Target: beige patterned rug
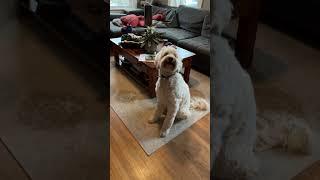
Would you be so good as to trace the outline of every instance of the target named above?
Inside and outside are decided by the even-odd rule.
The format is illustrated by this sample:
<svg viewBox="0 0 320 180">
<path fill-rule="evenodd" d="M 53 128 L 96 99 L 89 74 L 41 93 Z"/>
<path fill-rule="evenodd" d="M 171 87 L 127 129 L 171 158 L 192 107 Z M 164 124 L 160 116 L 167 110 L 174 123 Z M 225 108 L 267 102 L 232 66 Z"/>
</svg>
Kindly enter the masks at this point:
<svg viewBox="0 0 320 180">
<path fill-rule="evenodd" d="M 162 146 L 169 142 L 204 116 L 209 113 L 209 107 L 207 111 L 198 111 L 192 110 L 192 114 L 191 117 L 183 121 L 175 122 L 168 136 L 164 138 L 159 137 L 160 133 L 161 123 L 157 124 L 149 124 L 147 121 L 153 117 L 156 105 L 156 99 L 149 97 L 144 89 L 126 74 L 119 69 L 115 67 L 113 61 L 111 61 L 110 80 L 111 85 L 110 88 L 110 100 L 111 106 L 147 154 L 150 155 Z M 195 71 L 191 71 L 191 74 L 189 83 L 191 95 L 193 97 L 200 97 L 205 98 L 209 103 L 210 99 L 210 84 L 209 77 Z"/>
</svg>

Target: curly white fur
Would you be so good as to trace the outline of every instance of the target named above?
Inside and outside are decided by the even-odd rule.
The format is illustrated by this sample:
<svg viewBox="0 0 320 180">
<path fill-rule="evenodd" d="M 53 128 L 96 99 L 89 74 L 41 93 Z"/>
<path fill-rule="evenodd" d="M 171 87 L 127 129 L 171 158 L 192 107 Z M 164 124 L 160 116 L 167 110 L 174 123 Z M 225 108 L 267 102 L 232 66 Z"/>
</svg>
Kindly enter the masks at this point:
<svg viewBox="0 0 320 180">
<path fill-rule="evenodd" d="M 213 35 L 211 38 L 211 46 L 214 51 L 213 55 L 214 62 L 212 70 L 213 72 L 213 85 L 214 89 L 213 94 L 214 104 L 213 109 L 214 107 L 214 123 L 212 123 L 212 142 L 213 144 L 212 163 L 218 163 L 219 168 L 224 169 L 224 171 L 219 170 L 219 177 L 228 178 L 240 177 L 245 178 L 254 176 L 258 170 L 258 165 L 257 160 L 253 151 L 254 149 L 256 137 L 256 107 L 254 93 L 250 77 L 241 67 L 226 39 L 225 39 L 220 36 Z M 217 159 L 222 161 L 216 162 Z"/>
<path fill-rule="evenodd" d="M 180 72 L 182 68 L 182 61 L 179 59 L 175 48 L 168 46 L 170 47 L 163 47 L 157 55 L 155 59 L 156 65 L 159 71 L 159 76 L 158 80 L 156 84 L 157 108 L 154 117 L 150 122 L 151 123 L 158 121 L 160 117 L 165 111 L 167 112 L 160 134 L 161 138 L 167 136 L 174 122 L 175 118 L 182 119 L 187 119 L 190 115 L 190 95 L 189 88 Z"/>
<path fill-rule="evenodd" d="M 151 123 L 157 122 L 162 114 L 166 112 L 166 116 L 160 133 L 160 137 L 164 137 L 167 136 L 173 124 L 175 119 L 179 119 L 183 120 L 188 118 L 191 114 L 190 109 L 193 109 L 203 111 L 207 110 L 208 106 L 207 102 L 204 99 L 196 97 L 190 98 L 190 92 L 189 87 L 185 81 L 180 73 L 183 65 L 181 60 L 178 56 L 175 48 L 170 46 L 162 48 L 156 56 L 155 60 L 156 66 L 159 71 L 159 77 L 155 88 L 157 99 L 157 108 L 154 117 L 150 122 Z"/>
<path fill-rule="evenodd" d="M 232 17 L 233 5 L 230 0 L 213 0 L 213 12 L 212 25 L 212 29 L 215 34 L 220 35 L 224 29 L 229 23 Z"/>
</svg>

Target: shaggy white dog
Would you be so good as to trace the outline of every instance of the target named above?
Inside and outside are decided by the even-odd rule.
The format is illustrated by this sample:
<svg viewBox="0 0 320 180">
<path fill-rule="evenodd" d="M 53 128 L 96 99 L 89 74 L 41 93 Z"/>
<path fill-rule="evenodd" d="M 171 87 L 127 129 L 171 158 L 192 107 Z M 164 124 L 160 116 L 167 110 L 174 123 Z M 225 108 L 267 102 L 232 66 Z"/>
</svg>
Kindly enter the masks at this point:
<svg viewBox="0 0 320 180">
<path fill-rule="evenodd" d="M 212 55 L 214 62 L 211 69 L 213 76 L 212 80 L 213 88 L 212 92 L 214 105 L 213 106 L 213 121 L 211 129 L 212 135 L 212 139 L 211 160 L 214 165 L 214 169 L 219 177 L 228 178 L 234 178 L 238 177 L 247 178 L 255 176 L 258 170 L 258 164 L 254 152 L 256 137 L 256 107 L 254 93 L 250 77 L 241 67 L 226 39 L 220 36 L 213 35 L 211 38 L 211 46 L 214 52 Z"/>
<path fill-rule="evenodd" d="M 190 98 L 190 92 L 189 87 L 185 81 L 180 71 L 182 70 L 183 64 L 181 60 L 178 56 L 175 48 L 171 46 L 164 46 L 157 54 L 155 58 L 155 63 L 157 68 L 159 72 L 159 77 L 156 86 L 157 106 L 156 111 L 154 117 L 149 123 L 154 123 L 158 121 L 161 116 L 166 112 L 166 115 L 162 127 L 160 134 L 160 137 L 164 137 L 168 135 L 173 124 L 175 119 L 179 119 L 183 120 L 188 118 L 191 114 L 190 109 L 204 111 L 208 109 L 208 104 L 204 99 L 195 97 Z"/>
<path fill-rule="evenodd" d="M 187 119 L 190 115 L 190 95 L 189 88 L 180 72 L 183 66 L 182 62 L 178 57 L 175 47 L 167 46 L 169 47 L 163 47 L 160 51 L 156 56 L 155 60 L 156 66 L 159 71 L 159 76 L 158 80 L 156 84 L 157 108 L 154 117 L 150 122 L 151 123 L 157 122 L 162 114 L 166 111 L 167 112 L 160 134 L 161 138 L 167 136 L 174 122 L 175 118 L 182 119 Z"/>
</svg>

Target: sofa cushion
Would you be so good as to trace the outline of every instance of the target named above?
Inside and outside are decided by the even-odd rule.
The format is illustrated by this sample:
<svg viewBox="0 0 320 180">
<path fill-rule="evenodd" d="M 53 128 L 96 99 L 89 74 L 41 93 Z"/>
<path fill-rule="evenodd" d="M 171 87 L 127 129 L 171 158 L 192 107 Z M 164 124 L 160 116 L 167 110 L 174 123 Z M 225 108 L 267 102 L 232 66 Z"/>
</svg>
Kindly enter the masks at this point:
<svg viewBox="0 0 320 180">
<path fill-rule="evenodd" d="M 210 56 L 210 39 L 202 36 L 197 36 L 197 37 L 186 39 L 178 41 L 177 45 L 183 48 L 191 51 L 197 54 L 201 54 L 203 55 Z"/>
<path fill-rule="evenodd" d="M 209 15 L 205 16 L 205 17 L 202 28 L 201 35 L 202 36 L 207 37 L 205 38 L 210 38 L 210 22 L 211 24 L 210 19 L 210 15 Z"/>
<path fill-rule="evenodd" d="M 110 13 L 109 20 L 110 18 L 110 22 L 111 21 L 115 19 L 120 18 L 124 16 L 126 16 L 126 14 L 120 13 Z"/>
<path fill-rule="evenodd" d="M 186 39 L 194 37 L 198 36 L 197 35 L 197 34 L 187 31 L 183 29 L 177 28 L 157 28 L 156 31 L 159 32 L 164 33 L 163 38 L 166 38 L 171 42 L 176 44 L 179 40 Z"/>
<path fill-rule="evenodd" d="M 206 15 L 209 15 L 209 12 L 205 10 L 193 8 L 182 5 L 177 8 L 177 10 L 178 20 L 180 28 L 184 29 L 197 34 L 200 35 L 201 33 L 202 28 L 204 19 Z"/>
<path fill-rule="evenodd" d="M 169 21 L 169 23 L 167 23 L 167 27 L 172 28 L 178 28 L 179 26 L 178 17 L 176 11 L 177 10 L 171 9 L 170 11 L 167 11 L 166 15 L 165 13 L 166 18 L 165 16 L 165 21 Z"/>
</svg>

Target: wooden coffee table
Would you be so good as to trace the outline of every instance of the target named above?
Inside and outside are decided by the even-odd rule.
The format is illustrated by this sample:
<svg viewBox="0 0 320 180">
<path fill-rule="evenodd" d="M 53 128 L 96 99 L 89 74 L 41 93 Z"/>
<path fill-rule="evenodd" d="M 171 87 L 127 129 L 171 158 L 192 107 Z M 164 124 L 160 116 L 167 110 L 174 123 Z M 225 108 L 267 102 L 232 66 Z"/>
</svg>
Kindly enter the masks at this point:
<svg viewBox="0 0 320 180">
<path fill-rule="evenodd" d="M 110 39 L 112 47 L 111 49 L 115 59 L 117 67 L 124 69 L 134 79 L 146 88 L 149 93 L 151 97 L 155 97 L 155 86 L 158 76 L 158 71 L 155 66 L 154 61 L 139 61 L 140 54 L 144 54 L 143 53 L 142 49 L 124 48 L 120 45 L 121 38 L 113 38 Z M 190 82 L 189 81 L 189 74 L 190 76 L 192 57 L 196 55 L 194 53 L 179 47 L 177 47 L 177 52 L 180 59 L 181 57 L 183 64 L 183 76 L 186 83 Z M 124 60 L 119 59 L 119 55 L 123 56 Z"/>
</svg>

